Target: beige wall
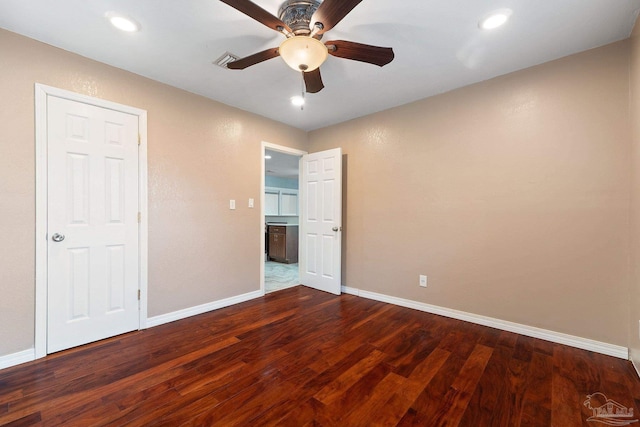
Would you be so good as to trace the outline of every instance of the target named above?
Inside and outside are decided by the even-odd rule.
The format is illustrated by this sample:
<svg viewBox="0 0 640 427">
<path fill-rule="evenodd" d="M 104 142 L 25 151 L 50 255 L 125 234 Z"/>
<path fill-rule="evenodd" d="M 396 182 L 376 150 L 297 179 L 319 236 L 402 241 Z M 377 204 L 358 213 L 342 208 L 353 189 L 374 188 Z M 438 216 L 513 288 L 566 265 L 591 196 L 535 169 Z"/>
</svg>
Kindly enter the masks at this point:
<svg viewBox="0 0 640 427">
<path fill-rule="evenodd" d="M 33 347 L 34 319 L 34 86 L 37 82 L 145 109 L 149 111 L 149 316 L 154 316 L 256 290 L 259 282 L 260 210 L 246 208 L 246 198 L 259 198 L 260 140 L 296 147 L 313 151 L 342 145 L 345 155 L 344 285 L 627 346 L 629 329 L 633 348 L 640 352 L 636 331 L 640 309 L 629 315 L 628 293 L 630 244 L 630 195 L 640 191 L 640 178 L 636 176 L 631 193 L 631 135 L 634 142 L 634 171 L 640 170 L 640 125 L 629 123 L 629 50 L 631 46 L 633 105 L 640 104 L 636 82 L 640 84 L 640 46 L 637 41 L 617 43 L 346 123 L 307 133 L 36 42 L 0 29 L 0 213 L 6 245 L 0 248 L 0 356 Z M 640 207 L 631 216 L 635 236 L 640 235 Z M 418 273 L 429 275 L 429 288 L 418 288 Z M 632 305 L 640 306 L 640 289 L 634 288 Z M 227 210 L 230 197 L 238 201 L 237 211 Z M 640 271 L 640 255 L 633 264 Z M 255 262 L 246 255 L 256 253 Z"/>
<path fill-rule="evenodd" d="M 630 298 L 629 346 L 631 358 L 637 368 L 640 368 L 640 341 L 639 337 L 640 331 L 639 323 L 640 319 L 640 20 L 638 20 L 631 37 L 630 70 L 630 95 L 631 152 L 632 173 L 631 188 L 631 226 L 630 230 L 631 242 L 631 275 Z"/>
<path fill-rule="evenodd" d="M 629 43 L 624 41 L 396 108 L 310 133 L 310 152 L 342 145 L 346 164 L 345 251 L 343 283 L 347 286 L 469 312 L 624 346 L 627 342 L 629 231 L 629 143 L 628 96 Z M 429 276 L 429 288 L 418 288 L 418 274 Z"/>
<path fill-rule="evenodd" d="M 260 208 L 246 208 L 248 198 L 260 199 L 261 140 L 304 149 L 308 137 L 304 132 L 55 48 L 0 29 L 0 219 L 5 244 L 0 249 L 0 356 L 31 348 L 34 340 L 35 220 L 34 86 L 36 82 L 148 110 L 149 228 L 149 317 L 245 293 L 259 290 Z M 237 200 L 238 210 L 230 211 L 227 206 L 231 197 Z"/>
</svg>

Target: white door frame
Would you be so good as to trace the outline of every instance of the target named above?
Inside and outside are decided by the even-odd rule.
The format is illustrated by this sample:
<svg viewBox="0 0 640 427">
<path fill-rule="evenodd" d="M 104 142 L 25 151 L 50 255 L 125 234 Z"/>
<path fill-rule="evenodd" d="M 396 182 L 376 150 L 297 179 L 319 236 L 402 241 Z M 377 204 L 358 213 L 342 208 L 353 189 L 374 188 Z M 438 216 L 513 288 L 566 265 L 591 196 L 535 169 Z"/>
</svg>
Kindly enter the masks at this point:
<svg viewBox="0 0 640 427">
<path fill-rule="evenodd" d="M 47 112 L 47 96 L 53 96 L 134 115 L 138 117 L 140 139 L 139 152 L 138 182 L 139 188 L 139 209 L 141 216 L 139 227 L 139 289 L 141 293 L 139 312 L 139 329 L 145 329 L 147 321 L 148 248 L 148 216 L 147 187 L 147 112 L 144 110 L 92 97 L 36 83 L 35 88 L 35 147 L 36 163 L 35 167 L 36 175 L 36 236 L 35 331 L 35 358 L 40 358 L 47 355 L 47 262 L 48 255 L 47 234 L 48 203 L 47 198 Z"/>
<path fill-rule="evenodd" d="M 260 218 L 261 222 L 260 227 L 261 231 L 260 260 L 260 290 L 262 295 L 265 295 L 265 273 L 264 269 L 265 265 L 265 200 L 265 175 L 266 171 L 265 156 L 266 150 L 276 151 L 295 156 L 301 157 L 308 153 L 304 151 L 267 142 L 262 141 L 261 160 L 261 176 L 260 199 L 261 213 Z M 300 203 L 300 197 L 298 197 L 298 203 Z M 300 207 L 297 212 L 301 213 Z M 298 179 L 300 180 L 300 174 Z"/>
</svg>

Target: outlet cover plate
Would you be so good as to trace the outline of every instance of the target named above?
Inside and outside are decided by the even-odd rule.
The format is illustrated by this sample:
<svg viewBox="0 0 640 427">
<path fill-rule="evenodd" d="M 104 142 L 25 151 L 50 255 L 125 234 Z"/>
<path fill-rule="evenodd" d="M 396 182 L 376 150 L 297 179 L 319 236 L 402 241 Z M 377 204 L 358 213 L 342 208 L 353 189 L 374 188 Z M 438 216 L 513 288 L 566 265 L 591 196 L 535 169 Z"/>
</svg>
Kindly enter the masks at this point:
<svg viewBox="0 0 640 427">
<path fill-rule="evenodd" d="M 427 276 L 425 275 L 420 275 L 419 278 L 419 286 L 422 287 L 427 287 Z"/>
</svg>

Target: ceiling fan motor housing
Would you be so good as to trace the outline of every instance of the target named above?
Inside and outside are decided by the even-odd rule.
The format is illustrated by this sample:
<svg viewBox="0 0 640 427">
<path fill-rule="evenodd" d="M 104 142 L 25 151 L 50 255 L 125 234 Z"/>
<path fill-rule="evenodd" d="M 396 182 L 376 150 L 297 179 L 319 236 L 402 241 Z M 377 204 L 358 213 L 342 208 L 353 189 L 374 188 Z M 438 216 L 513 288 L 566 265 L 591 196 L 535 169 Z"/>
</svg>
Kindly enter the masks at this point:
<svg viewBox="0 0 640 427">
<path fill-rule="evenodd" d="M 286 0 L 280 7 L 278 13 L 279 19 L 288 25 L 296 36 L 301 35 L 307 35 L 311 32 L 310 27 L 310 23 L 312 16 L 321 4 L 321 2 L 317 0 Z"/>
</svg>

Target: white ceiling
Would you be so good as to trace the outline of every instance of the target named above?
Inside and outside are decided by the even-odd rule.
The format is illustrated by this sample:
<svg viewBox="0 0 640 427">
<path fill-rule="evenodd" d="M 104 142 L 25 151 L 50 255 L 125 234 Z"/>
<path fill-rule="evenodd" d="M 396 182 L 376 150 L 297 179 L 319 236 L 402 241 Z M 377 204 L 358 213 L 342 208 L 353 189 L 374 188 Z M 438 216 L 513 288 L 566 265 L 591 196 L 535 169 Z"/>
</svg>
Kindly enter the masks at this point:
<svg viewBox="0 0 640 427">
<path fill-rule="evenodd" d="M 289 99 L 301 91 L 301 77 L 278 57 L 241 71 L 220 68 L 211 64 L 227 50 L 242 57 L 278 45 L 284 37 L 217 0 L 1 0 L 0 5 L 0 27 L 191 92 L 306 130 L 311 130 L 386 109 L 629 37 L 640 7 L 639 0 L 364 0 L 332 30 L 326 33 L 323 40 L 347 40 L 393 48 L 396 56 L 392 63 L 382 68 L 373 65 L 331 57 L 321 67 L 325 89 L 316 94 L 307 94 L 307 104 L 303 111 L 291 105 Z M 135 34 L 122 33 L 110 26 L 103 16 L 108 10 L 126 14 L 141 22 L 142 30 Z M 490 32 L 478 30 L 478 21 L 490 11 L 508 7 L 514 12 L 506 26 Z M 281 0 L 253 0 L 256 4 L 276 15 Z"/>
<path fill-rule="evenodd" d="M 274 176 L 285 178 L 297 178 L 299 174 L 299 161 L 300 157 L 280 152 L 269 150 L 265 150 L 265 155 L 270 156 L 270 160 L 265 158 L 265 175 Z"/>
</svg>

